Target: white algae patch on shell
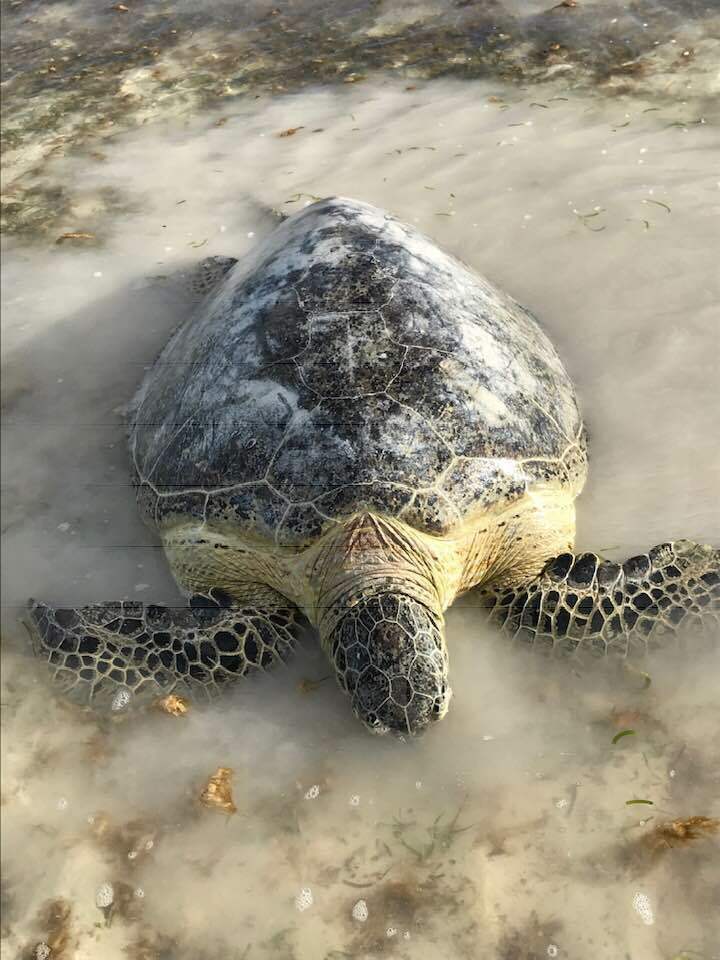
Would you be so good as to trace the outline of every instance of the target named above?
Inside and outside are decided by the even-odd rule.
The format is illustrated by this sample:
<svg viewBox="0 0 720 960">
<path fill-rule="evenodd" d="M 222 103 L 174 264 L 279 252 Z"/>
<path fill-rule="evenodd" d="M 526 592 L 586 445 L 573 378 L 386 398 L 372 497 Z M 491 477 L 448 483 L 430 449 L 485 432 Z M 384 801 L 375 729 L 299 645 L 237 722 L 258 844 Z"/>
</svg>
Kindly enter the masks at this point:
<svg viewBox="0 0 720 960">
<path fill-rule="evenodd" d="M 136 397 L 131 436 L 141 512 L 160 529 L 181 519 L 249 532 L 280 545 L 298 545 L 314 540 L 328 523 L 366 507 L 399 517 L 428 532 L 446 533 L 474 509 L 517 498 L 535 483 L 550 480 L 580 486 L 585 472 L 584 437 L 573 387 L 554 349 L 529 312 L 414 229 L 372 205 L 330 197 L 291 217 L 251 254 L 231 269 L 218 290 L 172 338 Z"/>
</svg>

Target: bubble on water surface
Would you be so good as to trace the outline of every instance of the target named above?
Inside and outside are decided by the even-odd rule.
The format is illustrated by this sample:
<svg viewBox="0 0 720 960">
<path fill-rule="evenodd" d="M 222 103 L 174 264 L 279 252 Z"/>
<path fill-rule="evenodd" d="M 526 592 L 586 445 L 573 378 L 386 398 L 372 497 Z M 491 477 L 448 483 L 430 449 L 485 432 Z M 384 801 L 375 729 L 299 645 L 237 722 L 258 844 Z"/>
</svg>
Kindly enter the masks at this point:
<svg viewBox="0 0 720 960">
<path fill-rule="evenodd" d="M 632 906 L 645 925 L 653 925 L 655 921 L 654 915 L 649 897 L 644 892 L 636 892 L 633 897 Z"/>
<path fill-rule="evenodd" d="M 359 922 L 366 922 L 369 914 L 368 910 L 367 903 L 364 899 L 359 899 L 354 905 L 352 909 L 352 915 L 353 919 Z"/>
<path fill-rule="evenodd" d="M 298 911 L 303 912 L 308 909 L 313 905 L 314 901 L 312 890 L 308 887 L 303 887 L 295 898 L 295 906 Z"/>
<path fill-rule="evenodd" d="M 126 688 L 122 688 L 114 694 L 111 704 L 111 712 L 121 712 L 127 708 L 132 698 L 132 692 Z"/>
<path fill-rule="evenodd" d="M 111 906 L 114 902 L 115 897 L 113 885 L 108 882 L 104 882 L 97 888 L 95 896 L 95 903 L 98 909 L 104 910 Z"/>
</svg>

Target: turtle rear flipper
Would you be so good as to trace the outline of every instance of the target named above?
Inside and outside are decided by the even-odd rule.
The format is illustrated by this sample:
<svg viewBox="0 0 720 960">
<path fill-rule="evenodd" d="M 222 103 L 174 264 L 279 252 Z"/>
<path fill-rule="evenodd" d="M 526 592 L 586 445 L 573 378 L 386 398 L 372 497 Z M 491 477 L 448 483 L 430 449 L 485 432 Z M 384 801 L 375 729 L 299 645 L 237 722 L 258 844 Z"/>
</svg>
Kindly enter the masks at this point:
<svg viewBox="0 0 720 960">
<path fill-rule="evenodd" d="M 226 682 L 287 660 L 304 622 L 300 611 L 277 593 L 277 605 L 267 604 L 274 592 L 263 589 L 261 608 L 232 602 L 218 591 L 192 597 L 188 607 L 178 608 L 133 602 L 100 603 L 80 608 L 55 609 L 33 600 L 29 601 L 27 621 L 35 654 L 47 661 L 54 683 L 74 702 L 100 710 L 122 712 L 152 703 L 171 692 L 209 698 L 217 694 Z"/>
<path fill-rule="evenodd" d="M 668 639 L 679 634 L 698 632 L 717 645 L 720 634 L 720 550 L 690 541 L 681 540 L 653 547 L 648 553 L 631 558 L 622 565 L 606 561 L 591 552 L 580 555 L 563 554 L 549 561 L 536 579 L 517 588 L 483 588 L 480 595 L 492 607 L 491 618 L 513 637 L 554 651 L 571 653 L 584 648 L 599 654 L 641 655 L 665 645 Z"/>
</svg>

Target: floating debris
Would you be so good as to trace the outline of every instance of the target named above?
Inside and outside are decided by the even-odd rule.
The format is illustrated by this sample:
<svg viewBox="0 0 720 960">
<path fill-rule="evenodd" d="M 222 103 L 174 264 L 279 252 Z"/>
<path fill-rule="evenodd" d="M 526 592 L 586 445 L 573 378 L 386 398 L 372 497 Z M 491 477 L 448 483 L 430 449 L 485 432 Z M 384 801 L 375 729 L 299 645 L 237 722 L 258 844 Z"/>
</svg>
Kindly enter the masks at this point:
<svg viewBox="0 0 720 960">
<path fill-rule="evenodd" d="M 302 192 L 298 192 L 283 202 L 287 204 L 298 202 L 301 198 L 306 198 L 313 203 L 322 199 L 322 197 L 311 194 Z"/>
<path fill-rule="evenodd" d="M 282 131 L 277 135 L 281 138 L 286 138 L 294 135 L 300 130 L 305 128 L 302 125 L 297 127 L 292 127 Z"/>
<path fill-rule="evenodd" d="M 664 202 L 648 198 L 644 198 L 641 202 L 647 204 L 654 204 L 659 206 L 665 209 L 669 215 L 671 212 L 671 208 Z"/>
<path fill-rule="evenodd" d="M 159 700 L 156 705 L 159 709 L 168 714 L 175 717 L 183 716 L 188 713 L 190 706 L 188 701 L 184 698 L 174 694 L 170 694 Z"/>
<path fill-rule="evenodd" d="M 646 799 L 630 799 L 632 800 L 625 801 L 625 805 L 654 805 L 654 802 Z"/>
<path fill-rule="evenodd" d="M 304 800 L 314 800 L 319 796 L 320 792 L 320 788 L 318 784 L 314 784 L 308 789 L 304 795 Z"/>
<path fill-rule="evenodd" d="M 200 802 L 206 807 L 220 810 L 230 816 L 237 811 L 232 795 L 232 780 L 233 772 L 232 768 L 219 767 L 209 779 L 200 796 Z"/>
<path fill-rule="evenodd" d="M 635 735 L 635 730 L 631 729 L 624 729 L 617 733 L 612 739 L 612 744 L 614 745 L 618 743 L 618 741 L 625 737 Z"/>
<path fill-rule="evenodd" d="M 311 693 L 318 689 L 321 684 L 331 678 L 329 674 L 316 680 L 309 678 L 303 678 L 298 682 L 297 687 L 298 692 L 305 694 Z"/>
<path fill-rule="evenodd" d="M 92 241 L 96 239 L 95 234 L 87 232 L 67 232 L 60 235 L 56 240 L 56 244 L 61 244 L 70 240 L 74 241 L 79 240 L 83 241 L 88 240 Z"/>
<path fill-rule="evenodd" d="M 646 690 L 652 685 L 652 679 L 649 673 L 640 669 L 633 664 L 623 663 L 623 671 L 632 676 L 637 676 L 642 679 L 643 683 L 641 690 Z"/>
<path fill-rule="evenodd" d="M 593 232 L 599 232 L 606 229 L 605 225 L 595 227 L 587 223 L 587 221 L 605 212 L 604 208 L 596 207 L 592 212 L 585 214 L 582 213 L 576 209 L 572 211 L 578 218 L 586 228 Z"/>
<path fill-rule="evenodd" d="M 720 819 L 701 816 L 695 816 L 687 818 L 664 822 L 657 825 L 643 838 L 645 843 L 655 850 L 663 848 L 669 848 L 692 841 L 706 838 L 711 834 L 720 831 Z"/>
</svg>

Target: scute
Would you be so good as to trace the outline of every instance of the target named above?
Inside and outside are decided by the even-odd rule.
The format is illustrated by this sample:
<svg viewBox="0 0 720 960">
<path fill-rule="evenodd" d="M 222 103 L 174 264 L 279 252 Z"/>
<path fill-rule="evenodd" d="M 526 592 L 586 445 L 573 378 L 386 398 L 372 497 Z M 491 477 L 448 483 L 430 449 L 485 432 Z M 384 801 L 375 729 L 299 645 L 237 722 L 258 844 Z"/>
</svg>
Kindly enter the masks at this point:
<svg viewBox="0 0 720 960">
<path fill-rule="evenodd" d="M 135 401 L 130 440 L 139 489 L 139 506 L 146 520 L 162 528 L 192 517 L 222 527 L 232 526 L 287 547 L 311 542 L 332 522 L 365 508 L 400 517 L 432 533 L 445 533 L 476 508 L 519 497 L 535 482 L 582 483 L 585 469 L 584 438 L 573 387 L 553 347 L 527 311 L 414 230 L 380 210 L 356 201 L 335 198 L 315 203 L 280 226 L 257 250 L 233 269 L 197 315 L 178 330 L 147 377 Z"/>
</svg>

